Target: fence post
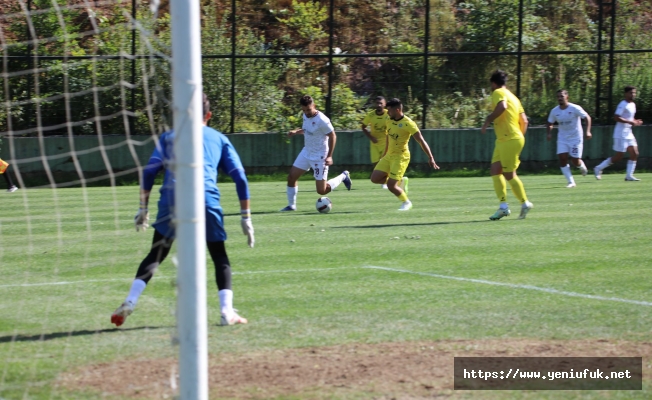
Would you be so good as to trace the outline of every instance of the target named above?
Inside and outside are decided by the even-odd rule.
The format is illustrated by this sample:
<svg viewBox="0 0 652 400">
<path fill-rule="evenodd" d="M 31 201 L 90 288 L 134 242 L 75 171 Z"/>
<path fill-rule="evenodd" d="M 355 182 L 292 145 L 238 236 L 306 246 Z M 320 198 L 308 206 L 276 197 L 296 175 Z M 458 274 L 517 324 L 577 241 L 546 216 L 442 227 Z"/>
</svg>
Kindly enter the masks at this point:
<svg viewBox="0 0 652 400">
<path fill-rule="evenodd" d="M 325 113 L 328 117 L 332 119 L 332 103 L 333 69 L 333 46 L 334 24 L 334 0 L 330 0 L 329 5 L 329 49 L 328 64 L 328 84 L 326 100 Z"/>
<path fill-rule="evenodd" d="M 231 5 L 231 36 L 231 90 L 230 97 L 231 95 L 230 120 L 230 133 L 234 133 L 235 127 L 235 99 L 236 77 L 236 37 L 237 33 L 236 20 L 236 0 L 232 0 Z"/>
<path fill-rule="evenodd" d="M 611 27 L 610 38 L 609 61 L 609 74 L 608 99 L 608 113 L 607 118 L 611 118 L 613 114 L 613 84 L 615 72 L 614 69 L 614 62 L 615 36 L 616 14 L 616 0 L 611 0 Z"/>
<path fill-rule="evenodd" d="M 427 127 L 428 94 L 428 79 L 429 67 L 428 63 L 429 59 L 430 26 L 430 0 L 426 0 L 425 25 L 424 43 L 423 78 L 423 83 L 422 116 L 422 125 L 421 129 L 426 129 Z"/>
<path fill-rule="evenodd" d="M 523 0 L 519 0 L 519 5 L 518 28 L 518 43 L 517 66 L 517 86 L 516 91 L 517 97 L 521 97 L 521 84 L 522 62 L 522 47 L 523 25 Z"/>
<path fill-rule="evenodd" d="M 36 72 L 37 64 L 35 57 L 33 57 L 33 45 L 31 41 L 37 39 L 32 36 L 29 24 L 26 24 L 26 29 L 27 37 L 30 41 L 30 42 L 27 47 L 27 51 L 28 63 L 32 69 L 32 73 L 27 75 L 27 87 L 26 94 L 28 103 L 26 108 L 27 113 L 26 118 L 28 128 L 31 121 L 31 116 L 35 114 L 33 108 L 31 99 L 32 97 L 32 86 L 34 83 L 33 76 Z M 27 7 L 26 20 L 32 17 L 28 14 L 31 12 L 32 0 L 27 0 Z M 7 92 L 7 97 L 9 94 Z"/>
<path fill-rule="evenodd" d="M 130 82 L 132 86 L 130 100 L 131 112 L 135 114 L 136 108 L 136 95 L 135 91 L 136 75 L 136 25 L 132 26 L 131 45 L 131 82 Z M 129 128 L 131 134 L 135 134 L 134 130 L 135 128 L 135 116 L 129 116 Z M 132 19 L 135 23 L 137 16 L 137 7 L 136 0 L 132 0 Z"/>
</svg>

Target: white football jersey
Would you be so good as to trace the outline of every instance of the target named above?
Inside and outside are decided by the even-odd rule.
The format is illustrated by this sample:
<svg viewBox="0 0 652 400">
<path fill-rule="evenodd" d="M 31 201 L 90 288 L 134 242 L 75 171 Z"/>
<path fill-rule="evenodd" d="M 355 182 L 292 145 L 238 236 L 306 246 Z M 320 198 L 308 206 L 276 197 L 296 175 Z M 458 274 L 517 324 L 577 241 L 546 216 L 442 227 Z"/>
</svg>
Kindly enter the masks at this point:
<svg viewBox="0 0 652 400">
<path fill-rule="evenodd" d="M 633 120 L 636 113 L 636 106 L 634 102 L 627 102 L 626 100 L 622 100 L 619 104 L 614 114 L 619 116 L 627 120 Z M 616 138 L 630 139 L 633 138 L 632 125 L 620 122 L 616 122 L 613 137 Z"/>
<path fill-rule="evenodd" d="M 588 115 L 582 107 L 573 103 L 569 103 L 567 107 L 563 110 L 558 106 L 551 110 L 547 121 L 550 123 L 558 122 L 558 140 L 569 141 L 581 141 L 583 138 L 583 129 L 581 123 L 581 119 L 586 118 Z"/>
<path fill-rule="evenodd" d="M 321 159 L 325 158 L 329 151 L 327 134 L 331 133 L 334 129 L 329 118 L 319 111 L 317 113 L 314 117 L 308 118 L 303 113 L 303 123 L 302 128 L 304 131 L 304 147 L 308 153 L 308 157 L 312 159 Z"/>
</svg>

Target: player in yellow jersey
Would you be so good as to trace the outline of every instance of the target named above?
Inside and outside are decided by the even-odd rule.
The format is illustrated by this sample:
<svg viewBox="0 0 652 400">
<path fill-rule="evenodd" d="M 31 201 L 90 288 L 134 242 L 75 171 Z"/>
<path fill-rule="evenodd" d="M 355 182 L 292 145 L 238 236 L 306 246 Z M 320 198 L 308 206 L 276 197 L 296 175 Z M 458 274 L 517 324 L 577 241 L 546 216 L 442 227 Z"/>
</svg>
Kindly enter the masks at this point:
<svg viewBox="0 0 652 400">
<path fill-rule="evenodd" d="M 506 181 L 510 184 L 513 193 L 521 201 L 521 211 L 519 219 L 524 219 L 529 211 L 534 206 L 528 201 L 523 184 L 516 174 L 520 161 L 519 157 L 524 146 L 525 140 L 524 136 L 529 122 L 519 99 L 505 87 L 507 80 L 507 73 L 497 70 L 490 78 L 492 92 L 491 99 L 493 111 L 487 118 L 481 130 L 482 135 L 493 121 L 496 138 L 494 153 L 492 157 L 490 173 L 492 177 L 495 191 L 500 202 L 500 207 L 489 219 L 498 220 L 511 214 L 506 199 Z"/>
<path fill-rule="evenodd" d="M 408 198 L 408 178 L 403 176 L 410 162 L 410 154 L 408 146 L 409 139 L 412 135 L 429 158 L 428 163 L 433 169 L 439 169 L 428 145 L 415 123 L 408 117 L 403 114 L 403 108 L 399 99 L 393 98 L 387 104 L 389 118 L 388 123 L 388 138 L 384 155 L 377 164 L 370 179 L 373 183 L 380 184 L 386 183 L 389 190 L 403 203 L 398 211 L 406 211 L 412 209 L 412 204 Z"/>
<path fill-rule="evenodd" d="M 370 149 L 371 163 L 375 166 L 385 153 L 386 148 L 387 130 L 387 122 L 389 118 L 386 108 L 386 99 L 382 96 L 377 96 L 375 100 L 375 109 L 366 114 L 361 124 L 362 132 L 370 139 Z M 388 188 L 386 184 L 381 185 L 384 189 Z"/>
</svg>

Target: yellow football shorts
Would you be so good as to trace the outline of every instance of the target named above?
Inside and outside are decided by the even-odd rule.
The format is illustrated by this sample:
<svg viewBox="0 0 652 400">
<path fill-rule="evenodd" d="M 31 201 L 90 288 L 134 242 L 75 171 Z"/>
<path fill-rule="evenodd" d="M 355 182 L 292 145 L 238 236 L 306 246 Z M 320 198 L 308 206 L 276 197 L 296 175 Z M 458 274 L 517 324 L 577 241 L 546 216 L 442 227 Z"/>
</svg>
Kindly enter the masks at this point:
<svg viewBox="0 0 652 400">
<path fill-rule="evenodd" d="M 512 172 L 516 170 L 520 164 L 520 160 L 519 157 L 524 147 L 525 139 L 523 137 L 502 142 L 496 141 L 495 144 L 495 148 L 492 157 L 491 163 L 500 162 L 502 166 L 503 172 Z"/>
<path fill-rule="evenodd" d="M 371 163 L 376 163 L 380 160 L 384 153 L 385 152 L 386 142 L 385 140 L 379 139 L 377 143 L 370 142 L 370 149 Z"/>
<path fill-rule="evenodd" d="M 380 159 L 374 170 L 378 170 L 387 173 L 389 178 L 399 181 L 401 180 L 406 171 L 410 161 L 410 152 L 400 154 L 388 155 Z"/>
</svg>

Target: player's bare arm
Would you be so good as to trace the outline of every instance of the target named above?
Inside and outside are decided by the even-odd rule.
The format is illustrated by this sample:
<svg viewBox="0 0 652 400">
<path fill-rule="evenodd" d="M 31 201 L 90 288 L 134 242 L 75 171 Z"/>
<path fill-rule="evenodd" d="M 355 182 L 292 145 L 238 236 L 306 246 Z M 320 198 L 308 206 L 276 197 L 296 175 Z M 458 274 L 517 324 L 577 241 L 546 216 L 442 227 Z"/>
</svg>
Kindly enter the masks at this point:
<svg viewBox="0 0 652 400">
<path fill-rule="evenodd" d="M 519 126 L 522 134 L 525 135 L 526 132 L 529 124 L 529 122 L 525 113 L 521 113 L 519 117 Z"/>
<path fill-rule="evenodd" d="M 288 137 L 292 137 L 292 136 L 300 134 L 304 134 L 304 130 L 301 128 L 293 130 L 292 130 L 287 133 Z"/>
<path fill-rule="evenodd" d="M 588 114 L 585 119 L 586 119 L 587 123 L 586 130 L 586 138 L 590 140 L 592 137 L 591 130 L 592 124 L 592 120 L 590 116 Z"/>
<path fill-rule="evenodd" d="M 331 131 L 328 135 L 327 133 L 328 138 L 328 142 L 329 148 L 325 161 L 325 165 L 329 166 L 334 164 L 333 163 L 332 156 L 336 143 L 336 136 L 335 131 Z"/>
<path fill-rule="evenodd" d="M 635 119 L 629 120 L 623 118 L 619 115 L 615 114 L 614 117 L 615 121 L 618 122 L 629 124 L 633 126 L 638 126 L 642 125 L 643 121 L 639 119 Z"/>
<path fill-rule="evenodd" d="M 370 128 L 368 127 L 364 124 L 362 124 L 362 131 L 369 139 L 374 144 L 378 142 L 378 139 L 371 135 Z"/>
<path fill-rule="evenodd" d="M 503 100 L 498 103 L 492 113 L 488 115 L 484 124 L 481 129 L 481 133 L 484 134 L 486 133 L 486 130 L 493 121 L 501 115 L 502 115 L 507 108 L 507 103 Z"/>
<path fill-rule="evenodd" d="M 424 152 L 429 158 L 428 162 L 431 167 L 435 169 L 439 169 L 439 167 L 436 163 L 433 156 L 428 144 L 423 137 L 421 132 L 419 131 L 418 131 L 413 135 L 416 141 L 417 141 Z"/>
<path fill-rule="evenodd" d="M 555 125 L 551 123 L 547 123 L 546 128 L 547 126 L 547 141 L 550 141 L 552 137 L 552 130 L 554 126 Z"/>
<path fill-rule="evenodd" d="M 146 190 L 141 188 L 140 191 L 140 204 L 142 208 L 143 204 L 146 208 L 148 204 L 151 191 L 152 190 Z"/>
</svg>

